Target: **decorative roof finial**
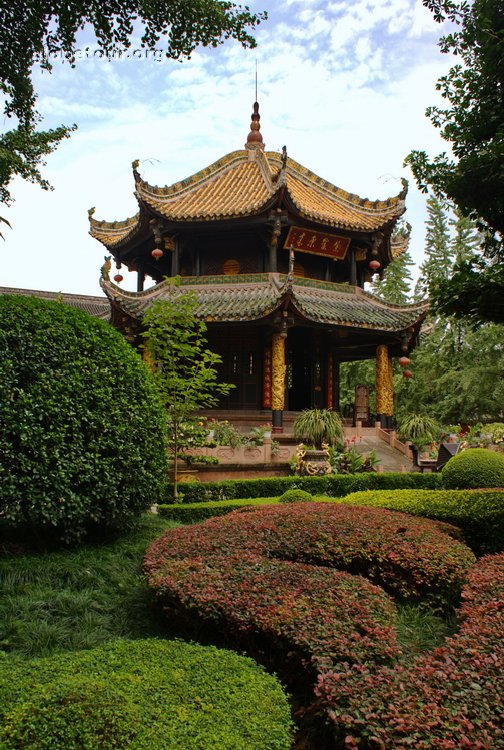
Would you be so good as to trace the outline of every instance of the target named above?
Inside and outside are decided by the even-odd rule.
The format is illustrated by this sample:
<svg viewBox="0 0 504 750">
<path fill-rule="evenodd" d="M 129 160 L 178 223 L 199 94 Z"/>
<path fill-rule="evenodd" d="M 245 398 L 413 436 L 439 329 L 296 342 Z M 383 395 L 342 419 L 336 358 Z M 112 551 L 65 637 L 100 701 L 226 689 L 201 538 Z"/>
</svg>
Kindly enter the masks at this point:
<svg viewBox="0 0 504 750">
<path fill-rule="evenodd" d="M 260 124 L 259 105 L 257 101 L 255 101 L 253 107 L 253 113 L 251 117 L 251 128 L 247 137 L 247 141 L 245 145 L 246 149 L 259 149 L 264 150 L 264 146 L 262 134 L 260 132 Z"/>
</svg>

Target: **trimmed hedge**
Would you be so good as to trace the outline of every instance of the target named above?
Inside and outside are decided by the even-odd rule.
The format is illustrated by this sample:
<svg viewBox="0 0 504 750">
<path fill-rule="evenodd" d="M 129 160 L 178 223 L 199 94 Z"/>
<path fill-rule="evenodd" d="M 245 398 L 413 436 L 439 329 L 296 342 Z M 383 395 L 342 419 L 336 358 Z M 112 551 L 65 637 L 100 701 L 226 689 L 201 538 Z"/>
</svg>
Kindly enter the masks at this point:
<svg viewBox="0 0 504 750">
<path fill-rule="evenodd" d="M 286 477 L 274 477 L 239 480 L 228 480 L 217 482 L 194 483 L 183 487 L 183 503 L 189 503 L 269 497 L 278 497 L 290 489 L 302 489 L 312 495 L 325 495 L 331 497 L 341 497 L 352 492 L 369 489 L 407 489 L 419 488 L 428 489 L 441 487 L 441 475 L 432 473 L 424 474 L 419 472 L 403 473 L 376 473 L 372 472 L 351 475 L 331 474 L 323 476 L 309 477 L 292 476 Z"/>
<path fill-rule="evenodd" d="M 442 470 L 442 485 L 448 489 L 485 488 L 504 488 L 504 454 L 483 448 L 470 448 L 452 457 L 445 465 Z"/>
<path fill-rule="evenodd" d="M 0 668 L 0 747 L 4 750 L 144 750 L 288 750 L 292 741 L 290 711 L 287 698 L 278 681 L 249 659 L 231 652 L 209 647 L 151 639 L 144 641 L 125 641 L 113 642 L 94 650 L 64 654 L 30 662 L 5 662 Z"/>
<path fill-rule="evenodd" d="M 504 554 L 482 558 L 471 571 L 462 595 L 464 603 L 459 612 L 462 622 L 459 633 L 433 652 L 420 657 L 409 667 L 402 666 L 374 668 L 368 664 L 341 665 L 338 669 L 325 670 L 319 679 L 316 691 L 322 710 L 333 727 L 335 747 L 344 747 L 350 750 L 391 750 L 408 747 L 418 750 L 459 750 L 493 750 L 504 747 L 503 716 L 504 674 L 504 558 Z"/>
<path fill-rule="evenodd" d="M 278 498 L 259 498 L 261 499 L 212 501 L 195 503 L 162 504 L 158 506 L 158 513 L 162 516 L 174 521 L 186 524 L 196 523 L 211 518 L 226 515 L 232 511 L 250 507 L 254 507 L 273 504 L 278 504 Z"/>
<path fill-rule="evenodd" d="M 150 586 L 156 593 L 169 618 L 194 625 L 195 619 L 206 631 L 211 624 L 220 634 L 254 650 L 257 637 L 262 645 L 260 651 L 272 654 L 276 665 L 282 664 L 295 675 L 302 666 L 310 679 L 320 666 L 342 662 L 363 662 L 386 663 L 399 656 L 394 628 L 395 610 L 393 603 L 383 590 L 361 577 L 367 576 L 405 600 L 430 597 L 439 604 L 456 597 L 475 558 L 466 546 L 444 534 L 436 523 L 378 509 L 365 509 L 327 503 L 308 503 L 248 508 L 246 513 L 237 512 L 193 526 L 170 530 L 150 547 L 145 558 L 145 568 Z"/>
<path fill-rule="evenodd" d="M 504 490 L 487 491 L 483 490 L 383 490 L 379 491 L 353 493 L 339 501 L 348 504 L 380 507 L 405 512 L 412 515 L 420 516 L 453 524 L 462 529 L 465 541 L 478 555 L 504 551 Z"/>
<path fill-rule="evenodd" d="M 30 534 L 45 541 L 76 542 L 92 531 L 123 530 L 131 527 L 145 509 L 165 495 L 167 467 L 164 414 L 151 374 L 139 356 L 117 331 L 108 324 L 66 304 L 32 298 L 0 295 L 0 455 L 0 518 L 6 534 Z"/>
</svg>

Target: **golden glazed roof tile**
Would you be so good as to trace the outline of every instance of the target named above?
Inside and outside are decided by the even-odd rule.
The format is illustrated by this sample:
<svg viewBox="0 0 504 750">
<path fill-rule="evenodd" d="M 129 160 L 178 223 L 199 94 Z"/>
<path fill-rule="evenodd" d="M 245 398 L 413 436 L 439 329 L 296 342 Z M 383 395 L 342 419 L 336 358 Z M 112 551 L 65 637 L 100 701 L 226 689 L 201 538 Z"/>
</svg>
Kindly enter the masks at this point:
<svg viewBox="0 0 504 750">
<path fill-rule="evenodd" d="M 140 177 L 134 164 L 136 195 L 140 204 L 140 214 L 123 222 L 98 222 L 90 216 L 91 234 L 108 247 L 113 247 L 125 241 L 137 231 L 142 215 L 150 209 L 172 221 L 185 222 L 235 218 L 257 214 L 265 210 L 284 189 L 301 216 L 328 226 L 357 231 L 375 231 L 398 219 L 404 211 L 405 190 L 397 196 L 383 201 L 371 201 L 349 193 L 321 178 L 283 153 L 265 152 L 260 149 L 246 149 L 230 153 L 187 179 L 165 187 L 152 186 Z"/>
<path fill-rule="evenodd" d="M 141 180 L 137 179 L 137 197 L 159 213 L 173 220 L 186 221 L 236 217 L 255 213 L 262 208 L 275 192 L 269 168 L 261 152 L 240 151 L 232 153 L 199 173 L 173 186 L 165 188 L 155 188 Z"/>
<path fill-rule="evenodd" d="M 89 210 L 90 232 L 91 235 L 107 247 L 113 247 L 119 244 L 135 233 L 140 223 L 140 217 L 139 213 L 122 221 L 106 222 L 108 221 L 100 221 L 93 218 L 94 209 Z"/>
</svg>

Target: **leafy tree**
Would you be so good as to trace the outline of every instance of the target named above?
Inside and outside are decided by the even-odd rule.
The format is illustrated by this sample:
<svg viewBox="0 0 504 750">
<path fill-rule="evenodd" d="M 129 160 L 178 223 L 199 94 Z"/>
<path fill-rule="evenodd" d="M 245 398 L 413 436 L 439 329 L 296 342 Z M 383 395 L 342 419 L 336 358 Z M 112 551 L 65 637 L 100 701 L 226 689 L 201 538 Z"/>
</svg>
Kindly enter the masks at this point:
<svg viewBox="0 0 504 750">
<path fill-rule="evenodd" d="M 441 52 L 456 54 L 460 61 L 436 85 L 447 104 L 446 109 L 431 106 L 426 113 L 452 148 L 453 158 L 443 153 L 430 160 L 425 151 L 413 151 L 406 159 L 420 188 L 425 191 L 431 189 L 438 197 L 452 200 L 464 215 L 476 220 L 483 237 L 483 255 L 475 261 L 457 263 L 451 279 L 438 279 L 430 296 L 441 313 L 469 317 L 476 322 L 487 321 L 504 322 L 504 302 L 494 307 L 494 302 L 504 298 L 504 171 L 502 167 L 504 160 L 504 17 L 501 0 L 476 0 L 472 2 L 448 0 L 422 0 L 440 23 L 447 19 L 456 25 L 456 30 L 440 39 Z"/>
<path fill-rule="evenodd" d="M 42 158 L 54 151 L 62 139 L 69 137 L 70 133 L 75 127 L 61 127 L 47 131 L 35 131 L 32 127 L 23 125 L 0 136 L 0 201 L 9 204 L 12 199 L 8 187 L 11 180 L 14 176 L 19 176 L 28 181 L 37 184 L 45 190 L 51 189 L 47 180 L 42 177 L 40 167 L 46 165 Z"/>
<path fill-rule="evenodd" d="M 198 420 L 196 413 L 199 409 L 211 407 L 218 403 L 218 395 L 227 395 L 234 385 L 218 383 L 216 366 L 221 362 L 221 357 L 207 348 L 206 324 L 195 316 L 198 303 L 197 296 L 192 292 L 174 294 L 170 299 L 156 301 L 147 311 L 144 318 L 146 356 L 153 366 L 154 375 L 167 410 L 169 438 L 169 448 L 174 466 L 174 498 L 177 499 L 178 460 L 181 450 L 194 445 L 193 441 Z"/>
<path fill-rule="evenodd" d="M 45 132 L 36 132 L 36 126 L 40 119 L 36 111 L 36 94 L 32 81 L 33 66 L 39 63 L 44 70 L 51 71 L 51 56 L 60 55 L 71 65 L 75 64 L 76 35 L 87 26 L 94 31 L 98 48 L 108 54 L 131 46 L 136 22 L 142 22 L 141 46 L 149 50 L 163 48 L 165 56 L 172 59 L 188 58 L 197 46 L 216 46 L 233 37 L 245 47 L 255 47 L 255 41 L 249 32 L 267 16 L 263 13 L 252 14 L 247 7 L 219 0 L 193 0 L 181 2 L 152 2 L 148 0 L 114 0 L 104 3 L 99 0 L 45 3 L 40 0 L 9 2 L 3 1 L 0 16 L 0 91 L 5 95 L 5 115 L 17 118 L 18 128 L 4 135 L 0 143 L 0 196 L 2 200 L 10 197 L 6 190 L 11 177 L 17 174 L 39 184 L 46 190 L 49 186 L 37 170 L 43 156 L 51 152 L 74 129 L 64 126 Z M 12 159 L 8 155 L 14 144 Z"/>
<path fill-rule="evenodd" d="M 421 344 L 412 354 L 414 378 L 407 380 L 398 375 L 395 385 L 396 393 L 397 417 L 401 418 L 412 412 L 423 412 L 445 424 L 503 421 L 504 417 L 504 350 L 502 338 L 502 328 L 496 324 L 487 324 L 475 329 L 462 330 L 462 335 L 457 337 L 452 329 L 434 325 L 429 333 L 423 335 Z"/>
</svg>

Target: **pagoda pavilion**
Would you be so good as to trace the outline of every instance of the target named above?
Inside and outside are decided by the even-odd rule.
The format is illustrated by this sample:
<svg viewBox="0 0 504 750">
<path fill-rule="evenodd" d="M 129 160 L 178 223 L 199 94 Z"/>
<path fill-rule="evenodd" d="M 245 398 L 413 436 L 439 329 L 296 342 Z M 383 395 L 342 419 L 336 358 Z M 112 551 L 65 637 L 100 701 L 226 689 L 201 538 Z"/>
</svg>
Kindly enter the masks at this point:
<svg viewBox="0 0 504 750">
<path fill-rule="evenodd" d="M 133 343 L 139 343 L 144 311 L 156 300 L 172 297 L 191 289 L 198 297 L 198 315 L 207 323 L 209 347 L 222 356 L 220 378 L 236 385 L 220 406 L 233 411 L 272 412 L 273 427 L 281 431 L 284 411 L 294 412 L 313 407 L 339 409 L 339 366 L 342 362 L 372 358 L 376 360 L 376 414 L 383 427 L 390 427 L 393 413 L 392 357 L 406 356 L 416 344 L 426 304 L 398 305 L 387 303 L 363 289 L 374 273 L 383 274 L 394 257 L 405 250 L 405 241 L 392 241 L 393 230 L 405 209 L 406 183 L 398 196 L 371 202 L 331 185 L 283 153 L 266 151 L 260 129 L 259 105 L 255 103 L 245 148 L 226 155 L 191 177 L 167 187 L 152 186 L 139 175 L 137 162 L 132 163 L 138 214 L 123 221 L 97 221 L 90 210 L 90 234 L 102 243 L 117 265 L 116 284 L 109 278 L 110 261 L 103 267 L 101 285 L 110 302 L 112 323 Z M 137 292 L 120 289 L 121 265 L 137 273 Z M 145 290 L 146 275 L 156 282 Z M 168 277 L 180 277 L 180 285 L 174 285 Z"/>
</svg>

